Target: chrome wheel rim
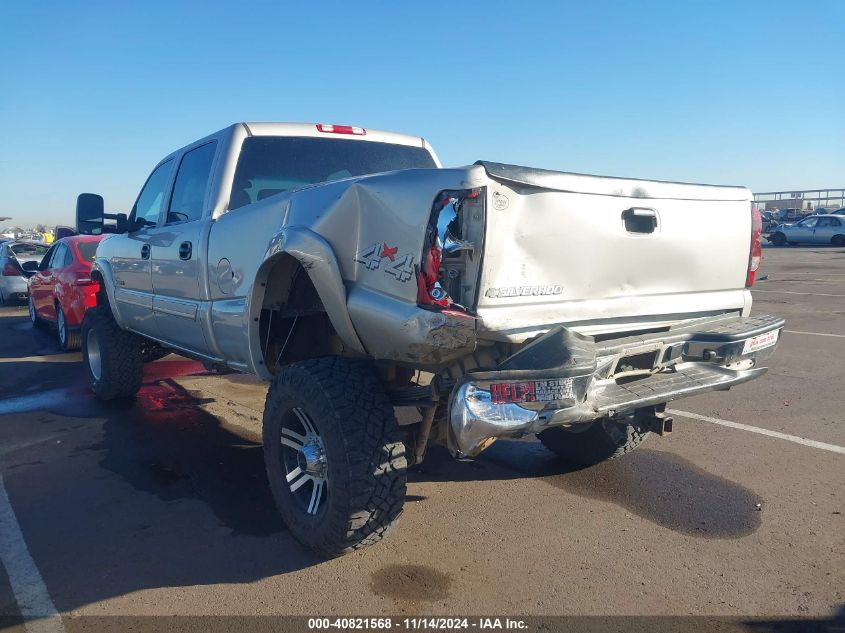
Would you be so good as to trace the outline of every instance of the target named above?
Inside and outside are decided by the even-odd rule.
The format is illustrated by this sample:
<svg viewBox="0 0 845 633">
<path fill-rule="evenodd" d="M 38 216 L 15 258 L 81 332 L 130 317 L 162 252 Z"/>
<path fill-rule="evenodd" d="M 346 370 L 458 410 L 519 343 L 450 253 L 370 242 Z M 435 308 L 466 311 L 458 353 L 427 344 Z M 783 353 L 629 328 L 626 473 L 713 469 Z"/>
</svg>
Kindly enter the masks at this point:
<svg viewBox="0 0 845 633">
<path fill-rule="evenodd" d="M 291 408 L 282 420 L 281 433 L 281 463 L 287 485 L 292 496 L 303 511 L 309 515 L 317 515 L 325 508 L 327 503 L 328 467 L 325 448 L 321 435 L 307 413 L 300 408 Z"/>
<path fill-rule="evenodd" d="M 57 317 L 58 327 L 58 331 L 59 341 L 63 347 L 66 343 L 66 324 L 64 316 L 62 311 L 59 307 Z"/>
<path fill-rule="evenodd" d="M 86 339 L 86 349 L 89 369 L 94 379 L 99 380 L 101 376 L 101 357 L 98 338 L 96 331 L 92 329 L 88 331 Z"/>
</svg>

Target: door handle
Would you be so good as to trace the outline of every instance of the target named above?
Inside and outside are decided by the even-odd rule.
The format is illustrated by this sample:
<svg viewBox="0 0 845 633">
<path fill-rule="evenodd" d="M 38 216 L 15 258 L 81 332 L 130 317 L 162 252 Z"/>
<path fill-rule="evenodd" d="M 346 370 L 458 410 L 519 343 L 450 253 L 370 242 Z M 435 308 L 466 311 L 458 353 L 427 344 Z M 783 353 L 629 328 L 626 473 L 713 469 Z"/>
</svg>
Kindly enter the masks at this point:
<svg viewBox="0 0 845 633">
<path fill-rule="evenodd" d="M 179 252 L 179 258 L 182 260 L 187 260 L 191 259 L 192 253 L 192 243 L 188 241 L 180 243 Z"/>
<path fill-rule="evenodd" d="M 150 257 L 151 252 L 151 248 L 149 244 L 144 244 L 141 249 L 141 258 L 144 259 L 149 259 Z"/>
<path fill-rule="evenodd" d="M 658 223 L 658 217 L 657 213 L 654 209 L 634 207 L 623 211 L 622 218 L 626 231 L 633 233 L 649 234 L 654 232 Z"/>
</svg>

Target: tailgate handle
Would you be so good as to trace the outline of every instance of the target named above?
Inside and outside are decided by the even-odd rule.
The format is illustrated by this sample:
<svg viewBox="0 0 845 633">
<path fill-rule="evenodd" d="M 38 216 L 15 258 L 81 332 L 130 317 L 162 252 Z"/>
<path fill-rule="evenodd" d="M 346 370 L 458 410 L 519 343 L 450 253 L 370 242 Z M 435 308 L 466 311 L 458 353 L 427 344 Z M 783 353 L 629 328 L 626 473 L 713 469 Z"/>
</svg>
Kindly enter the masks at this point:
<svg viewBox="0 0 845 633">
<path fill-rule="evenodd" d="M 649 208 L 634 207 L 623 211 L 622 218 L 626 231 L 632 233 L 649 234 L 654 232 L 658 224 L 658 216 L 656 210 Z"/>
</svg>

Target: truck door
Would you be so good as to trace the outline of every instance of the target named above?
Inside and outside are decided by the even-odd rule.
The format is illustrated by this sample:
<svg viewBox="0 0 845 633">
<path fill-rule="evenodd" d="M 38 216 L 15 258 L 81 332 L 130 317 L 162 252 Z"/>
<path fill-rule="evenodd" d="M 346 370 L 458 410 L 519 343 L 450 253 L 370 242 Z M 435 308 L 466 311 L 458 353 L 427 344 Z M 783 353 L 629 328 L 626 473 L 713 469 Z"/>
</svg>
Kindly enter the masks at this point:
<svg viewBox="0 0 845 633">
<path fill-rule="evenodd" d="M 212 141 L 186 151 L 181 158 L 163 224 L 153 231 L 154 235 L 151 240 L 152 260 L 153 311 L 162 340 L 199 353 L 208 353 L 209 347 L 204 332 L 202 311 L 209 306 L 206 294 L 205 248 L 211 223 L 210 212 L 207 206 L 209 180 L 217 147 L 217 141 Z"/>
<path fill-rule="evenodd" d="M 170 158 L 160 164 L 152 173 L 145 184 L 129 217 L 130 230 L 127 234 L 111 237 L 110 241 L 114 254 L 111 261 L 115 284 L 114 294 L 117 308 L 127 327 L 135 331 L 155 338 L 159 337 L 153 313 L 153 294 L 151 274 L 151 240 L 163 209 L 174 166 L 174 160 Z"/>
</svg>

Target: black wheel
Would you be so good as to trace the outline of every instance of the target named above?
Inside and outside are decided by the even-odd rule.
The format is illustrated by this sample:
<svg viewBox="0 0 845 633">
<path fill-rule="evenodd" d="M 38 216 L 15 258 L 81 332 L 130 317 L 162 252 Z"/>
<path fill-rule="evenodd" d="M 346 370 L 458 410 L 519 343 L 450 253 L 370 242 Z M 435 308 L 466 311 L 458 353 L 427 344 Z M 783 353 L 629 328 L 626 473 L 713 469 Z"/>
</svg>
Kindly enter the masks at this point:
<svg viewBox="0 0 845 633">
<path fill-rule="evenodd" d="M 378 379 L 369 364 L 331 357 L 290 364 L 277 374 L 267 395 L 263 421 L 265 463 L 271 490 L 278 509 L 293 536 L 305 545 L 321 554 L 332 557 L 372 544 L 382 539 L 401 514 L 406 492 L 406 460 L 404 447 L 393 409 Z"/>
<path fill-rule="evenodd" d="M 71 330 L 66 321 L 62 308 L 57 304 L 56 306 L 57 320 L 56 326 L 58 341 L 61 349 L 65 351 L 71 351 L 79 349 L 81 338 L 81 332 L 77 330 Z"/>
<path fill-rule="evenodd" d="M 140 338 L 132 333 L 122 330 L 116 323 L 107 307 L 101 306 L 87 310 L 82 325 L 82 343 L 83 361 L 91 388 L 100 400 L 110 400 L 135 396 L 142 382 L 143 363 L 141 359 Z"/>
<path fill-rule="evenodd" d="M 585 429 L 558 427 L 549 428 L 537 435 L 544 446 L 568 462 L 587 466 L 592 465 L 627 454 L 637 448 L 650 433 L 639 424 L 635 415 L 623 420 L 610 420 L 606 418 L 595 421 Z"/>
<path fill-rule="evenodd" d="M 845 246 L 845 236 L 841 235 L 835 235 L 831 240 L 832 246 L 836 247 L 840 247 Z"/>
<path fill-rule="evenodd" d="M 784 234 L 779 232 L 771 235 L 771 242 L 776 246 L 780 247 L 786 245 L 786 238 Z"/>
</svg>

